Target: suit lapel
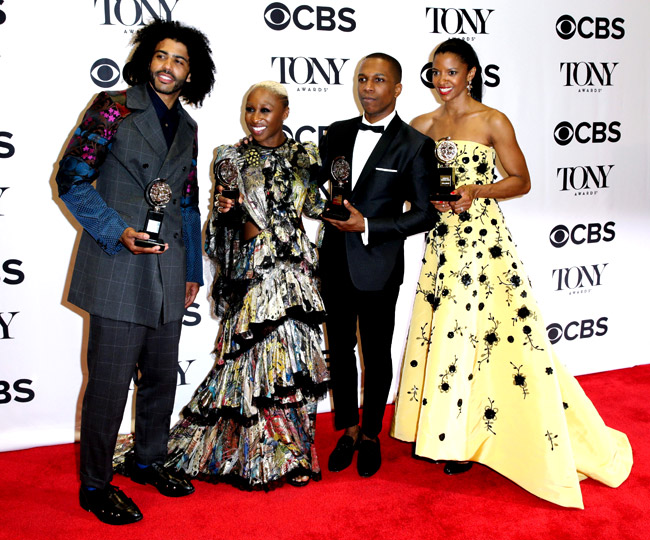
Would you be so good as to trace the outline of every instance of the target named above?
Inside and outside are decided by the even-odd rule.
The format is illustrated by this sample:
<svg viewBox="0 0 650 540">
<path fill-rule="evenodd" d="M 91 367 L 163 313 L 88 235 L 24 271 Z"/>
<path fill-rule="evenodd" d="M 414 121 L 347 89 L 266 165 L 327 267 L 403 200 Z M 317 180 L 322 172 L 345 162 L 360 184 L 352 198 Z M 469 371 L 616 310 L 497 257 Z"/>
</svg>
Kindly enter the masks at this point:
<svg viewBox="0 0 650 540">
<path fill-rule="evenodd" d="M 359 185 L 365 182 L 375 168 L 378 162 L 390 147 L 398 132 L 401 126 L 401 120 L 397 114 L 396 115 L 387 127 L 370 155 L 356 183 L 353 191 L 357 189 Z"/>
<path fill-rule="evenodd" d="M 155 109 L 148 95 L 147 89 L 143 84 L 129 89 L 127 93 L 128 104 L 129 108 L 142 110 L 141 114 L 134 115 L 134 125 L 157 159 L 155 160 L 157 169 L 154 177 L 184 179 L 183 175 L 174 175 L 173 166 L 179 164 L 178 157 L 187 149 L 186 141 L 193 139 L 193 128 L 187 115 L 182 109 L 180 113 L 179 123 L 175 137 L 169 150 Z M 153 167 L 155 162 L 148 162 Z"/>
<path fill-rule="evenodd" d="M 135 119 L 134 124 L 140 132 L 143 138 L 147 143 L 155 154 L 163 161 L 167 153 L 167 144 L 163 134 L 159 119 L 153 106 L 151 104 L 144 112 Z"/>
<path fill-rule="evenodd" d="M 157 114 L 153 105 L 150 100 L 146 86 L 144 84 L 127 89 L 127 106 L 131 109 L 138 109 L 143 111 L 134 118 L 134 125 L 153 152 L 163 161 L 167 153 L 167 146 Z"/>
</svg>

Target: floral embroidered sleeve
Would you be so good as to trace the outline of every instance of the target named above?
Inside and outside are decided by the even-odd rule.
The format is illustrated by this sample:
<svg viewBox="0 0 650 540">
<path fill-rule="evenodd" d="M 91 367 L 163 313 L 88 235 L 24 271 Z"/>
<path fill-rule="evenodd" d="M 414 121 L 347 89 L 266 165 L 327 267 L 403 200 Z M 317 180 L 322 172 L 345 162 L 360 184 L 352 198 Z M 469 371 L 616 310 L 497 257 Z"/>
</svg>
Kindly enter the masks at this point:
<svg viewBox="0 0 650 540">
<path fill-rule="evenodd" d="M 201 226 L 200 213 L 198 201 L 199 190 L 197 179 L 197 166 L 198 144 L 197 132 L 195 130 L 193 142 L 193 153 L 191 170 L 186 181 L 183 196 L 181 200 L 182 233 L 186 251 L 186 281 L 198 283 L 203 286 L 203 275 L 201 241 Z"/>
<path fill-rule="evenodd" d="M 108 206 L 91 184 L 99 175 L 99 168 L 105 159 L 113 138 L 122 119 L 130 114 L 129 110 L 117 100 L 123 101 L 124 94 L 110 95 L 102 91 L 97 97 L 85 114 L 81 124 L 74 133 L 60 162 L 56 180 L 60 197 L 81 225 L 96 241 L 105 252 L 114 255 L 123 247 L 119 240 L 122 233 L 128 226 L 118 212 Z"/>
<path fill-rule="evenodd" d="M 322 213 L 325 207 L 325 201 L 319 190 L 318 183 L 318 172 L 322 164 L 317 146 L 311 142 L 306 142 L 302 144 L 306 151 L 310 161 L 309 166 L 309 182 L 307 186 L 307 193 L 303 208 L 304 215 L 311 218 L 318 218 Z"/>
</svg>

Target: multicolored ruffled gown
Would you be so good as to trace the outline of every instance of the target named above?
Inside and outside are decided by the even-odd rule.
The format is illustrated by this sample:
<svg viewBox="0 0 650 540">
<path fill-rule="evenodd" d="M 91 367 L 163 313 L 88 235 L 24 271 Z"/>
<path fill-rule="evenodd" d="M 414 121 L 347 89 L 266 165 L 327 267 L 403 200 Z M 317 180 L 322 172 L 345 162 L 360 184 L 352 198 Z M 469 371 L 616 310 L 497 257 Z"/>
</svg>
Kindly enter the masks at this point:
<svg viewBox="0 0 650 540">
<path fill-rule="evenodd" d="M 615 488 L 629 476 L 633 454 L 626 435 L 607 427 L 577 382 L 553 354 L 539 308 L 496 199 L 476 199 L 466 213 L 442 213 L 440 223 L 427 235 L 426 250 L 415 299 L 391 434 L 400 440 L 415 441 L 415 454 L 436 460 L 473 461 L 487 465 L 537 496 L 563 506 L 583 508 L 579 480 L 588 476 Z M 459 152 L 452 165 L 457 169 L 457 185 L 491 183 L 494 178 L 494 150 L 478 143 L 456 140 Z"/>
<path fill-rule="evenodd" d="M 318 262 L 315 248 L 302 228 L 301 214 L 316 218 L 322 212 L 323 202 L 318 192 L 315 173 L 320 163 L 317 148 L 311 143 L 300 144 L 290 139 L 279 147 L 268 148 L 252 143 L 245 147 L 220 146 L 217 151 L 216 163 L 229 158 L 238 171 L 237 184 L 244 198 L 236 223 L 228 223 L 229 214 L 214 213 L 207 230 L 206 251 L 215 263 L 216 273 L 213 294 L 221 325 L 215 351 L 216 364 L 182 412 L 180 421 L 171 429 L 167 466 L 194 476 L 228 479 L 246 487 L 267 487 L 289 475 L 307 475 L 318 480 L 320 472 L 314 441 L 317 401 L 325 392 L 329 377 L 321 348 L 324 307 L 313 276 Z M 251 220 L 262 232 L 245 242 L 241 234 L 245 220 Z"/>
</svg>

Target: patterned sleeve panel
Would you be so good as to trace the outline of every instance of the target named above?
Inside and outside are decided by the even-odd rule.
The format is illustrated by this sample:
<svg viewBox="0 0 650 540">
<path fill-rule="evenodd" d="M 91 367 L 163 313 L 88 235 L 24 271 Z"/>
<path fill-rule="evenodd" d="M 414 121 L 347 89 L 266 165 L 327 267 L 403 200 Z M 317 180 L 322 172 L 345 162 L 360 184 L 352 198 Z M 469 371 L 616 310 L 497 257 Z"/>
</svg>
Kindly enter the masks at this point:
<svg viewBox="0 0 650 540">
<path fill-rule="evenodd" d="M 198 283 L 203 286 L 203 275 L 201 241 L 201 223 L 199 205 L 199 191 L 197 177 L 197 168 L 198 142 L 197 131 L 194 132 L 192 166 L 185 184 L 183 196 L 181 200 L 182 232 L 186 253 L 186 281 Z"/>
<path fill-rule="evenodd" d="M 318 184 L 319 175 L 319 171 L 322 164 L 317 146 L 312 142 L 308 141 L 303 144 L 310 161 L 309 172 L 309 183 L 307 187 L 308 190 L 303 208 L 304 215 L 311 218 L 318 218 L 324 210 L 326 202 L 321 194 Z"/>
<path fill-rule="evenodd" d="M 124 94 L 110 95 L 102 91 L 85 114 L 81 124 L 74 133 L 60 162 L 56 178 L 60 197 L 77 220 L 105 252 L 112 255 L 118 252 L 122 247 L 119 238 L 128 225 L 114 209 L 110 208 L 92 186 L 92 182 L 99 177 L 99 168 L 105 159 L 113 138 L 122 119 L 131 113 L 120 101 L 124 101 Z"/>
</svg>

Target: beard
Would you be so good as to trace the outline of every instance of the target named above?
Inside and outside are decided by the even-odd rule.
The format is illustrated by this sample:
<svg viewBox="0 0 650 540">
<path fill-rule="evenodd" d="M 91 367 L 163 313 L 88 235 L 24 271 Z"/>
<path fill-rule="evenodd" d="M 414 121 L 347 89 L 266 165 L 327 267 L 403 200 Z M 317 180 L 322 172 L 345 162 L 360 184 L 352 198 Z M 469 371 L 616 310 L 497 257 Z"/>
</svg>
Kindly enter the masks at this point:
<svg viewBox="0 0 650 540">
<path fill-rule="evenodd" d="M 180 80 L 176 79 L 173 74 L 165 71 L 159 71 L 155 72 L 150 72 L 150 82 L 155 91 L 161 94 L 168 95 L 173 94 L 180 91 L 184 85 L 187 79 Z M 156 76 L 160 73 L 165 73 L 173 78 L 173 85 L 161 83 Z"/>
</svg>

